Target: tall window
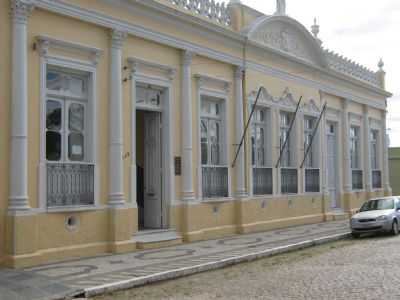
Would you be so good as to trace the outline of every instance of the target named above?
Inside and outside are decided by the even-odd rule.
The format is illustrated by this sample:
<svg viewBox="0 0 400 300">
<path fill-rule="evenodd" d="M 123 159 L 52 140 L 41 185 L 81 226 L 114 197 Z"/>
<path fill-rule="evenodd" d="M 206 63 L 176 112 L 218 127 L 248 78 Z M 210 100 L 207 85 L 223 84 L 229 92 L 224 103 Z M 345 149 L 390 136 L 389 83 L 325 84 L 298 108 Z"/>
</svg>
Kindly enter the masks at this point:
<svg viewBox="0 0 400 300">
<path fill-rule="evenodd" d="M 256 108 L 253 113 L 251 135 L 252 155 L 253 177 L 253 194 L 257 195 L 272 194 L 272 168 L 268 166 L 269 162 L 268 158 L 270 153 L 267 148 L 268 144 L 268 131 L 267 133 L 268 125 L 268 110 L 260 108 Z"/>
<path fill-rule="evenodd" d="M 370 152 L 372 179 L 372 186 L 374 189 L 381 188 L 382 186 L 381 178 L 381 174 L 379 162 L 379 158 L 378 154 L 379 152 L 378 148 L 379 142 L 378 144 L 379 138 L 379 131 L 377 130 L 371 130 L 370 135 Z"/>
<path fill-rule="evenodd" d="M 281 166 L 284 167 L 289 167 L 292 165 L 291 150 L 292 142 L 290 137 L 289 136 L 289 131 L 292 118 L 293 117 L 291 113 L 283 112 L 281 112 L 280 117 L 280 150 L 284 149 L 283 150 L 281 158 Z M 286 140 L 287 140 L 285 148 L 283 149 Z"/>
<path fill-rule="evenodd" d="M 294 116 L 292 113 L 284 112 L 280 112 L 280 151 L 282 152 L 281 159 L 281 194 L 294 194 L 298 192 L 298 179 L 297 168 L 293 167 L 295 163 L 293 157 L 294 152 L 292 151 L 293 143 L 290 132 L 290 125 Z M 287 139 L 286 145 L 284 144 Z"/>
<path fill-rule="evenodd" d="M 352 174 L 352 185 L 353 189 L 362 189 L 363 187 L 363 173 L 360 167 L 361 167 L 360 152 L 360 128 L 356 126 L 351 126 L 350 129 L 350 155 Z"/>
<path fill-rule="evenodd" d="M 222 111 L 222 100 L 202 96 L 201 101 L 200 136 L 201 140 L 202 187 L 203 197 L 207 198 L 218 197 L 228 197 L 228 169 L 226 166 L 225 145 L 224 124 L 225 126 L 224 115 Z"/>
<path fill-rule="evenodd" d="M 317 150 L 317 139 L 315 136 L 313 137 L 315 126 L 317 126 L 317 122 L 316 118 L 310 117 L 305 117 L 304 122 L 304 156 L 306 156 L 304 165 L 305 169 L 305 192 L 320 192 L 320 185 L 318 163 L 318 156 L 316 152 Z M 307 154 L 308 147 L 309 150 Z"/>
<path fill-rule="evenodd" d="M 374 170 L 378 170 L 379 168 L 378 148 L 379 132 L 378 130 L 371 130 L 370 137 L 371 164 L 371 169 Z"/>
<path fill-rule="evenodd" d="M 82 163 L 90 161 L 90 156 L 88 152 L 88 93 L 88 89 L 89 75 L 83 73 L 65 69 L 47 67 L 46 78 L 46 148 L 47 170 L 47 198 L 48 206 L 86 205 L 93 204 L 93 165 Z"/>
</svg>

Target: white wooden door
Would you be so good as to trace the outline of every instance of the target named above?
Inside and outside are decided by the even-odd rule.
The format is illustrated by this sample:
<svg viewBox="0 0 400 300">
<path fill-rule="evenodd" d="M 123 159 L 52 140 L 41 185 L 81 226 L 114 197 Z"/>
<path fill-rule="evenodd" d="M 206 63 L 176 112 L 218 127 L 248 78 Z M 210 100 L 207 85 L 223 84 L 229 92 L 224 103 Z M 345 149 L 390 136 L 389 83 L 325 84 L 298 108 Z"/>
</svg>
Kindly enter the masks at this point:
<svg viewBox="0 0 400 300">
<path fill-rule="evenodd" d="M 338 208 L 337 197 L 337 190 L 338 182 L 337 173 L 338 175 L 337 168 L 337 129 L 334 123 L 328 123 L 327 126 L 327 183 L 328 191 L 331 201 L 331 208 Z"/>
<path fill-rule="evenodd" d="M 163 227 L 162 208 L 162 176 L 161 143 L 160 113 L 156 112 L 145 112 L 144 145 L 144 191 L 144 228 L 150 228 L 159 229 Z"/>
</svg>

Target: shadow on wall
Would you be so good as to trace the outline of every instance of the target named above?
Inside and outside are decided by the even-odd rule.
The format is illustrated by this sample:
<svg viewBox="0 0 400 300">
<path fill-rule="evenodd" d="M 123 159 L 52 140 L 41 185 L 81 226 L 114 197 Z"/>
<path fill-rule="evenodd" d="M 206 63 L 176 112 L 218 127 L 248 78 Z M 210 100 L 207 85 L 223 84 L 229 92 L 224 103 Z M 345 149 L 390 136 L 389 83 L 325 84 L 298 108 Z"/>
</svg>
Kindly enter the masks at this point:
<svg viewBox="0 0 400 300">
<path fill-rule="evenodd" d="M 389 148 L 389 162 L 390 180 L 390 184 L 392 188 L 392 191 L 393 195 L 400 195 L 400 147 L 396 147 L 398 148 Z"/>
</svg>

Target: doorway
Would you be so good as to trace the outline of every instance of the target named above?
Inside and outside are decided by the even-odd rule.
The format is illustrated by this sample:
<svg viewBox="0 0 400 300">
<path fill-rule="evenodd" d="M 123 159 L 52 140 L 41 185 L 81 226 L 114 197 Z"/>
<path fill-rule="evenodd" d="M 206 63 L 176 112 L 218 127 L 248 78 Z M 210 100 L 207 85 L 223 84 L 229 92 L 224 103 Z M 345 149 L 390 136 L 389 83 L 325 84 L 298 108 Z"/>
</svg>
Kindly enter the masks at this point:
<svg viewBox="0 0 400 300">
<path fill-rule="evenodd" d="M 337 158 L 337 127 L 336 123 L 328 122 L 327 125 L 327 131 L 326 135 L 327 139 L 327 183 L 328 193 L 330 197 L 331 203 L 331 209 L 339 208 L 338 197 L 337 193 L 338 187 L 338 181 Z"/>
<path fill-rule="evenodd" d="M 138 221 L 139 230 L 150 229 L 162 229 L 166 227 L 165 212 L 165 208 L 163 196 L 163 172 L 162 167 L 163 163 L 162 154 L 162 113 L 158 111 L 137 110 L 136 115 L 136 136 L 137 190 Z"/>
</svg>

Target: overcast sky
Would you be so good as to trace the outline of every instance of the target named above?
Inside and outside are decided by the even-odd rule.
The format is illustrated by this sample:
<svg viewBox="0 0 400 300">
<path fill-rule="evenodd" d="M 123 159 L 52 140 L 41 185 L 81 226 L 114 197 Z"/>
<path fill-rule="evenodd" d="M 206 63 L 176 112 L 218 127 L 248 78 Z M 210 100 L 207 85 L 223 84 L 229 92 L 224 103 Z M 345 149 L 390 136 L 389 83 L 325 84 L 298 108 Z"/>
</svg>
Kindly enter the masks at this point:
<svg viewBox="0 0 400 300">
<path fill-rule="evenodd" d="M 320 38 L 323 42 L 324 47 L 339 53 L 375 71 L 378 69 L 377 64 L 381 56 L 385 64 L 387 90 L 394 94 L 388 101 L 388 126 L 390 135 L 391 147 L 400 147 L 400 26 L 400 0 L 286 0 L 287 14 L 299 21 L 309 29 L 315 16 L 320 27 Z M 275 12 L 276 0 L 242 0 L 243 3 L 266 14 L 271 14 Z"/>
</svg>

